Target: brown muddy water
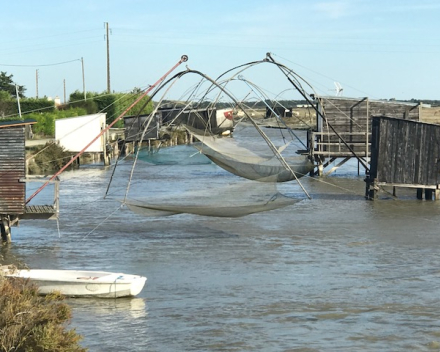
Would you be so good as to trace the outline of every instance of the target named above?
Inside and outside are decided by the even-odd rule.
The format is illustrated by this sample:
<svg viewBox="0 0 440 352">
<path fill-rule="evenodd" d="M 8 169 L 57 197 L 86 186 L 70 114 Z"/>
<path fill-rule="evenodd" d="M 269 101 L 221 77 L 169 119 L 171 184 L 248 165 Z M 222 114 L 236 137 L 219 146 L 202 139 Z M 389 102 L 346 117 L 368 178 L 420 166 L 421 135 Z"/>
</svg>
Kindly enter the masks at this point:
<svg viewBox="0 0 440 352">
<path fill-rule="evenodd" d="M 233 219 L 182 215 L 160 218 L 143 218 L 120 206 L 119 200 L 124 196 L 131 163 L 127 160 L 119 165 L 112 182 L 110 197 L 103 199 L 113 169 L 93 165 L 62 174 L 59 229 L 55 221 L 22 221 L 19 228 L 13 228 L 13 243 L 0 249 L 6 263 L 25 263 L 32 268 L 75 269 L 118 271 L 148 276 L 147 285 L 138 297 L 123 299 L 67 299 L 74 311 L 71 326 L 85 337 L 81 344 L 93 351 L 428 351 L 440 350 L 440 202 L 416 201 L 414 192 L 406 192 L 400 200 L 386 199 L 373 202 L 365 200 L 363 176 L 357 176 L 357 165 L 348 164 L 326 179 L 300 179 L 312 198 L 308 199 L 296 183 L 281 184 L 279 190 L 301 201 L 285 208 Z M 201 188 L 214 181 L 226 184 L 237 177 L 212 164 L 157 166 L 138 162 L 132 188 L 136 192 L 155 195 L 165 193 L 171 196 L 184 184 L 195 182 Z M 45 204 L 44 194 L 34 200 Z"/>
</svg>

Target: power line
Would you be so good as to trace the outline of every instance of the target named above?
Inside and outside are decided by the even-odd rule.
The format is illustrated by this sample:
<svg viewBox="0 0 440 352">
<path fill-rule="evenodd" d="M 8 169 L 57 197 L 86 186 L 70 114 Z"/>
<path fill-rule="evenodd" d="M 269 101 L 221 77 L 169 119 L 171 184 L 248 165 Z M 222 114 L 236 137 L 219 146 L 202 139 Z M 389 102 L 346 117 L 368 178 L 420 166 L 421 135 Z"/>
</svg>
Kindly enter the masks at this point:
<svg viewBox="0 0 440 352">
<path fill-rule="evenodd" d="M 0 66 L 19 67 L 38 67 L 49 66 L 53 66 L 60 65 L 77 61 L 81 61 L 81 59 L 75 59 L 73 60 L 56 63 L 48 64 L 35 64 L 31 65 L 31 64 L 26 65 L 14 64 L 4 64 L 0 63 Z"/>
</svg>

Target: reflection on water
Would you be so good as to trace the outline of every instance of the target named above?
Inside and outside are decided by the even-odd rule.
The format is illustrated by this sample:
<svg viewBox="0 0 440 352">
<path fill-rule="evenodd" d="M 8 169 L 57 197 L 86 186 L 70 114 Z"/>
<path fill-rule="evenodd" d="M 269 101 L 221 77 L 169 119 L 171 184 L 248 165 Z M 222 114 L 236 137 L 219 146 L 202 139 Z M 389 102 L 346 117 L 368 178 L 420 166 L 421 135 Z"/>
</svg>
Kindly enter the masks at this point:
<svg viewBox="0 0 440 352">
<path fill-rule="evenodd" d="M 274 211 L 233 219 L 182 215 L 165 218 L 144 219 L 120 207 L 130 170 L 128 161 L 115 175 L 108 199 L 102 199 L 112 170 L 92 167 L 62 174 L 60 233 L 54 221 L 22 221 L 19 228 L 13 228 L 13 243 L 0 249 L 7 262 L 25 263 L 34 268 L 105 270 L 144 275 L 149 279 L 139 297 L 128 299 L 68 299 L 73 311 L 72 327 L 84 336 L 83 345 L 94 351 L 418 351 L 438 350 L 440 339 L 439 315 L 440 263 L 439 248 L 440 202 L 417 201 L 411 191 L 400 200 L 366 201 L 364 197 L 365 185 L 354 164 L 338 171 L 332 177 L 301 180 L 313 199 L 309 201 L 295 183 L 279 185 L 281 191 L 302 200 L 294 205 Z M 155 166 L 143 164 L 135 176 L 131 191 L 151 196 L 172 195 L 183 187 L 197 185 L 208 188 L 212 182 L 226 185 L 236 178 L 214 165 Z"/>
<path fill-rule="evenodd" d="M 93 314 L 104 316 L 117 316 L 121 317 L 128 316 L 135 319 L 144 318 L 147 314 L 147 306 L 144 298 L 128 298 L 108 299 L 84 298 L 70 298 L 66 299 L 66 303 L 70 305 L 75 311 L 80 312 L 89 313 L 93 312 Z"/>
</svg>

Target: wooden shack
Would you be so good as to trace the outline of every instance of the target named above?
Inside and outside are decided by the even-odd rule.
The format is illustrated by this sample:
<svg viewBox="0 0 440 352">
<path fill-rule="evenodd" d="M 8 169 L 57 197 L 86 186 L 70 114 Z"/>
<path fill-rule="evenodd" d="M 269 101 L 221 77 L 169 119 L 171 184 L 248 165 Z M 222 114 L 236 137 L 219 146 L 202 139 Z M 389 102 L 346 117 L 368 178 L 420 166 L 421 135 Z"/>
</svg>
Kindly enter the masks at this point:
<svg viewBox="0 0 440 352">
<path fill-rule="evenodd" d="M 34 120 L 24 120 L 19 121 L 0 121 L 0 226 L 2 241 L 11 241 L 10 230 L 11 226 L 16 225 L 21 218 L 33 219 L 31 218 L 43 218 L 48 219 L 58 214 L 58 207 L 56 203 L 46 206 L 40 206 L 36 205 L 30 206 L 26 206 L 26 169 L 25 146 L 25 133 L 26 127 L 37 122 Z"/>
<path fill-rule="evenodd" d="M 309 132 L 308 139 L 308 149 L 312 158 L 318 163 L 320 172 L 327 166 L 338 158 L 343 159 L 338 166 L 355 156 L 364 160 L 366 165 L 370 156 L 371 124 L 372 116 L 384 116 L 398 118 L 408 120 L 419 121 L 420 111 L 420 104 L 416 103 L 408 103 L 395 101 L 375 100 L 367 98 L 325 97 L 321 97 L 316 100 L 318 113 L 317 116 L 317 131 Z"/>
<path fill-rule="evenodd" d="M 220 134 L 226 131 L 233 129 L 233 109 L 219 109 L 210 107 L 208 108 L 189 108 L 185 109 L 179 108 L 162 108 L 158 109 L 159 118 L 161 126 L 178 126 L 183 125 L 200 130 L 208 130 L 215 134 Z"/>
<path fill-rule="evenodd" d="M 292 114 L 293 108 L 288 108 L 281 106 L 275 106 L 270 108 L 268 106 L 266 109 L 265 119 L 273 118 L 274 117 L 279 118 L 277 117 L 286 118 L 292 117 L 293 113 Z"/>
<path fill-rule="evenodd" d="M 233 130 L 233 109 L 227 109 L 205 108 L 199 109 L 190 109 L 161 107 L 157 111 L 154 116 L 148 115 L 128 116 L 124 117 L 125 134 L 126 150 L 134 150 L 134 144 L 147 142 L 150 147 L 150 140 L 166 140 L 171 139 L 170 131 L 179 131 L 185 135 L 185 140 L 191 140 L 191 136 L 184 127 L 185 126 L 200 130 L 204 130 L 208 129 L 213 133 L 217 134 Z M 140 140 L 143 134 L 142 142 Z"/>
<path fill-rule="evenodd" d="M 159 139 L 160 119 L 159 113 L 155 117 L 147 127 L 147 125 L 150 115 L 130 116 L 124 116 L 125 136 L 125 142 L 139 142 L 141 138 L 142 134 L 144 134 L 142 142 L 147 141 L 151 139 Z"/>
<path fill-rule="evenodd" d="M 440 167 L 440 126 L 432 124 L 380 116 L 382 117 L 373 117 L 372 126 L 371 151 L 371 167 L 366 179 L 366 198 L 375 199 L 379 190 L 383 187 L 393 187 L 394 195 L 396 187 L 417 188 L 417 198 L 422 199 L 424 194 L 426 199 L 431 200 L 434 194 L 436 199 L 439 199 Z"/>
</svg>

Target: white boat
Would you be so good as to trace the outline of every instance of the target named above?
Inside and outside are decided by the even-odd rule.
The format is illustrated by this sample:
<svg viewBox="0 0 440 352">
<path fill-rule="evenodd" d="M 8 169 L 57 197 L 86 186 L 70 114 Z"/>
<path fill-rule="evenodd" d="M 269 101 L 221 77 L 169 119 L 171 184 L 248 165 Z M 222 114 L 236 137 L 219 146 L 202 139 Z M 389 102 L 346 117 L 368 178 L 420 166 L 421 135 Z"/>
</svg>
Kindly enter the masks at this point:
<svg viewBox="0 0 440 352">
<path fill-rule="evenodd" d="M 13 269 L 3 269 L 4 275 L 11 278 L 20 278 L 27 279 L 38 287 L 40 295 L 45 295 L 55 291 L 70 297 L 91 297 L 114 298 L 131 296 L 135 296 L 141 292 L 146 282 L 147 278 L 143 276 L 101 271 L 54 270 L 32 269 L 23 269 L 19 270 Z"/>
</svg>

